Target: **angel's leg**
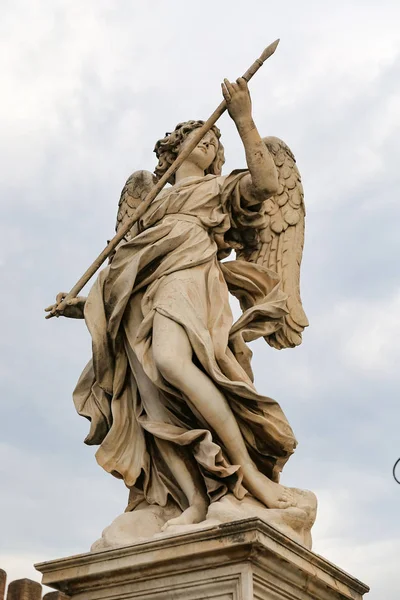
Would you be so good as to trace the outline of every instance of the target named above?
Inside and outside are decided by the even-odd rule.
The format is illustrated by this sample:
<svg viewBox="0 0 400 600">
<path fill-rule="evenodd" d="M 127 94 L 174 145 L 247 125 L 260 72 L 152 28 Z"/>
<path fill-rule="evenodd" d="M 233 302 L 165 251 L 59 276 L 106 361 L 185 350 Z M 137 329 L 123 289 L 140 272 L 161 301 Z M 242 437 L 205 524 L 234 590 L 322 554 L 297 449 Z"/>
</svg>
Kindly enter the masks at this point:
<svg viewBox="0 0 400 600">
<path fill-rule="evenodd" d="M 192 360 L 193 351 L 186 333 L 183 327 L 174 321 L 156 312 L 153 325 L 153 355 L 158 368 L 166 380 L 184 393 L 193 405 L 222 441 L 233 464 L 241 465 L 244 484 L 249 491 L 269 508 L 286 508 L 296 503 L 291 493 L 284 487 L 271 481 L 259 471 L 250 457 L 240 430 L 234 415 L 225 397 L 214 384 L 212 380 L 195 365 Z"/>
<path fill-rule="evenodd" d="M 168 460 L 168 465 L 178 484 L 186 496 L 189 505 L 180 516 L 169 520 L 164 526 L 163 530 L 172 525 L 181 525 L 197 523 L 205 520 L 209 503 L 203 481 L 196 465 L 184 460 L 179 451 L 169 442 L 158 439 L 157 442 L 163 452 L 164 457 Z"/>
<path fill-rule="evenodd" d="M 195 523 L 202 522 L 205 518 L 209 503 L 204 483 L 201 476 L 197 465 L 194 459 L 189 457 L 182 452 L 180 448 L 171 442 L 160 438 L 156 438 L 155 442 L 167 463 L 180 488 L 187 498 L 188 508 L 178 517 L 180 524 Z M 162 404 L 154 402 L 151 406 L 150 418 L 158 421 L 163 422 L 166 416 L 166 409 Z M 141 369 L 139 361 L 128 344 L 126 347 L 128 358 L 134 371 Z M 153 392 L 151 388 L 147 388 L 146 378 L 143 378 L 141 384 L 141 392 L 151 397 Z M 170 524 L 174 524 L 175 519 L 170 519 L 163 528 L 164 529 Z"/>
</svg>

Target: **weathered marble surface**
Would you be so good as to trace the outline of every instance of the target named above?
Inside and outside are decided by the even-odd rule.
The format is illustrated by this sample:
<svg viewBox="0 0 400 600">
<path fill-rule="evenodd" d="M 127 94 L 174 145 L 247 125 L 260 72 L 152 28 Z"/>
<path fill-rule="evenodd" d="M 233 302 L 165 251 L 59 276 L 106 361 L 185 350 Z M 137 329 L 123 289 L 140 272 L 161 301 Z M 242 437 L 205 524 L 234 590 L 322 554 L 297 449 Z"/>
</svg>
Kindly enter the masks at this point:
<svg viewBox="0 0 400 600">
<path fill-rule="evenodd" d="M 268 525 L 257 519 L 248 519 L 234 523 L 227 524 L 200 531 L 168 536 L 163 539 L 153 540 L 117 549 L 79 555 L 36 565 L 37 569 L 43 574 L 43 583 L 69 594 L 73 600 L 129 600 L 266 600 L 361 600 L 368 587 L 321 557 L 311 552 Z"/>
<path fill-rule="evenodd" d="M 167 525 L 170 519 L 176 518 L 181 512 L 172 502 L 163 507 L 152 505 L 131 512 L 127 512 L 117 517 L 103 532 L 102 537 L 91 546 L 92 551 L 112 549 L 142 541 L 148 540 L 153 537 L 161 538 L 171 533 L 184 533 L 203 529 L 252 517 L 256 517 L 269 524 L 306 548 L 311 549 L 312 545 L 311 529 L 316 517 L 317 501 L 310 502 L 310 494 L 299 489 L 291 488 L 293 494 L 296 498 L 296 507 L 281 509 L 268 509 L 261 502 L 250 496 L 245 496 L 242 500 L 238 500 L 233 494 L 227 494 L 218 501 L 211 504 L 207 512 L 206 518 L 202 523 L 183 525 Z"/>
<path fill-rule="evenodd" d="M 280 485 L 280 473 L 296 447 L 296 438 L 279 403 L 255 389 L 249 342 L 262 337 L 275 349 L 291 348 L 301 344 L 303 330 L 309 324 L 300 299 L 300 267 L 304 236 L 305 211 L 301 179 L 291 149 L 276 137 L 261 138 L 253 119 L 251 99 L 245 78 L 232 83 L 225 79 L 222 87 L 227 109 L 236 126 L 245 153 L 247 167 L 223 176 L 224 150 L 217 126 L 210 127 L 197 144 L 197 135 L 203 121 L 185 121 L 156 143 L 157 165 L 153 174 L 138 170 L 127 180 L 119 202 L 116 229 L 124 228 L 177 157 L 196 144 L 168 181 L 172 185 L 157 193 L 138 221 L 129 229 L 87 296 L 68 301 L 62 310 L 57 308 L 64 294 L 58 294 L 57 304 L 47 309 L 52 314 L 84 319 L 92 337 L 92 358 L 83 371 L 73 395 L 77 412 L 91 421 L 85 443 L 98 446 L 96 461 L 108 472 L 123 480 L 129 491 L 128 510 L 137 515 L 121 515 L 103 536 L 102 547 L 114 546 L 159 534 L 160 529 L 171 533 L 250 516 L 259 516 L 310 547 L 309 531 L 317 513 L 314 493 Z M 235 323 L 229 301 L 229 293 L 238 298 L 243 313 Z M 236 260 L 223 261 L 234 249 Z"/>
</svg>

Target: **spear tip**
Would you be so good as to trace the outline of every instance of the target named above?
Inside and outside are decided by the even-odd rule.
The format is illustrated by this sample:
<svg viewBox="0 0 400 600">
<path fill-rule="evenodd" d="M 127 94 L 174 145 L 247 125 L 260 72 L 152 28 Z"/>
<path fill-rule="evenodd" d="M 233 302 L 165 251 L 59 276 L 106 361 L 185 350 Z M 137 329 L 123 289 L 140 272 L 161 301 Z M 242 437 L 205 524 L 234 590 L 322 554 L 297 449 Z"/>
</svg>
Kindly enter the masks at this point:
<svg viewBox="0 0 400 600">
<path fill-rule="evenodd" d="M 275 51 L 280 41 L 280 39 L 278 38 L 266 48 L 265 49 L 260 57 L 259 61 L 263 62 L 269 58 Z"/>
</svg>

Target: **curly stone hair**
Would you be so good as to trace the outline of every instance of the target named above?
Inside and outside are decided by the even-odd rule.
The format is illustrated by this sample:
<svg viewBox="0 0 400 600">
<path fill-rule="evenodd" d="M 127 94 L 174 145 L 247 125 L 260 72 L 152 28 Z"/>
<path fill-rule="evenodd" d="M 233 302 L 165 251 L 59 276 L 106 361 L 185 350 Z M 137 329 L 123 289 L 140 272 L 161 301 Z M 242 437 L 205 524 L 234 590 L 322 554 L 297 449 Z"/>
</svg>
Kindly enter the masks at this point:
<svg viewBox="0 0 400 600">
<path fill-rule="evenodd" d="M 166 133 L 165 137 L 157 141 L 154 150 L 159 161 L 154 171 L 157 179 L 160 179 L 174 161 L 179 153 L 180 148 L 183 142 L 189 134 L 195 129 L 201 127 L 205 122 L 201 120 L 191 120 L 178 124 L 172 133 Z M 210 166 L 205 172 L 205 174 L 211 174 L 220 175 L 222 167 L 225 161 L 223 145 L 220 140 L 221 134 L 219 129 L 215 125 L 210 129 L 216 136 L 218 140 L 218 148 L 214 160 Z M 173 186 L 175 182 L 175 174 L 167 181 Z"/>
</svg>

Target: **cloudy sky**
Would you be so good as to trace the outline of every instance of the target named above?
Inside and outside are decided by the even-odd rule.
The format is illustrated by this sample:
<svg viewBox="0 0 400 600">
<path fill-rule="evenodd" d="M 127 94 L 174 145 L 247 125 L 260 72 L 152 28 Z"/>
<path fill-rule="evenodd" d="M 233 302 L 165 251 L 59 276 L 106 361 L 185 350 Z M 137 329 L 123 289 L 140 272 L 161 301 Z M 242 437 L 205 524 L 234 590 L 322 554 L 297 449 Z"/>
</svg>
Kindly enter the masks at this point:
<svg viewBox="0 0 400 600">
<path fill-rule="evenodd" d="M 38 577 L 31 564 L 87 550 L 106 525 L 125 508 L 126 492 L 122 483 L 103 473 L 94 460 L 94 449 L 83 445 L 88 423 L 75 414 L 70 394 L 90 354 L 90 338 L 83 321 L 43 319 L 43 310 L 59 291 L 68 290 L 112 235 L 119 193 L 128 175 L 138 168 L 154 169 L 153 143 L 181 120 L 207 118 L 220 100 L 220 79 L 239 77 L 270 42 L 281 37 L 279 49 L 251 83 L 255 119 L 262 135 L 279 135 L 293 148 L 303 177 L 308 211 L 306 239 L 302 273 L 302 296 L 311 324 L 300 349 L 277 352 L 261 342 L 253 344 L 257 388 L 280 401 L 301 443 L 284 471 L 283 484 L 313 489 L 319 497 L 319 515 L 314 530 L 314 550 L 371 586 L 370 600 L 396 600 L 400 550 L 400 486 L 393 481 L 391 470 L 400 453 L 399 363 L 400 315 L 399 154 L 400 112 L 400 4 L 397 0 L 295 1 L 248 0 L 244 2 L 169 0 L 2 0 L 0 12 L 1 85 L 0 192 L 1 209 L 0 238 L 1 313 L 0 564 L 13 577 Z M 220 121 L 227 158 L 225 171 L 244 166 L 244 152 L 233 124 L 226 114 Z"/>
</svg>

